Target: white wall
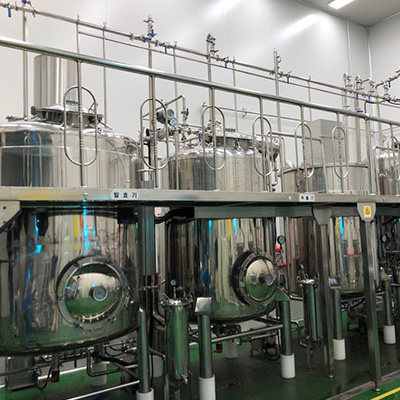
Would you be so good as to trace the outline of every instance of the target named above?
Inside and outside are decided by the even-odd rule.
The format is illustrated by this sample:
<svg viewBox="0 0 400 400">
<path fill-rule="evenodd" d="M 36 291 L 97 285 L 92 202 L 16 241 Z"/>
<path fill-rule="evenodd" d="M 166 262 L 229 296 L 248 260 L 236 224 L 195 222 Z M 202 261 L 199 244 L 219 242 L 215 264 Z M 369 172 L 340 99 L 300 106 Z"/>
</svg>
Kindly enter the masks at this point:
<svg viewBox="0 0 400 400">
<path fill-rule="evenodd" d="M 47 0 L 34 0 L 34 6 L 39 9 L 74 17 L 79 14 L 80 19 L 100 24 L 107 22 L 108 26 L 136 34 L 147 33 L 144 21 L 149 13 L 153 16 L 158 40 L 177 41 L 179 45 L 205 51 L 207 33 L 212 32 L 216 37 L 220 56 L 235 56 L 237 60 L 255 64 L 268 68 L 273 68 L 273 48 L 277 49 L 282 58 L 282 71 L 341 85 L 343 72 L 351 71 L 355 74 L 368 75 L 368 59 L 366 29 L 349 24 L 351 55 L 349 60 L 346 21 L 332 16 L 293 0 L 205 0 L 200 2 L 193 0 L 156 0 L 144 3 L 137 0 L 97 0 L 58 2 Z M 148 97 L 146 77 L 131 76 L 125 73 L 110 71 L 108 91 L 109 115 L 108 122 L 117 132 L 137 138 L 140 103 Z M 14 50 L 0 49 L 0 87 L 3 94 L 0 99 L 0 117 L 22 114 L 21 54 Z M 35 18 L 29 16 L 29 41 L 75 51 L 75 27 L 64 23 L 39 16 Z M 209 101 L 207 90 L 179 85 L 179 91 L 187 96 L 191 114 L 190 123 L 200 124 L 201 103 Z M 107 57 L 139 65 L 147 65 L 147 55 L 145 51 L 109 44 L 107 48 Z M 0 9 L 0 35 L 21 38 L 21 13 L 14 12 L 11 19 L 7 17 L 7 10 Z M 94 67 L 86 67 L 83 83 L 93 90 L 102 105 L 102 71 Z M 274 93 L 274 82 L 238 74 L 237 81 L 238 86 Z M 178 60 L 178 73 L 207 79 L 206 66 Z M 81 52 L 101 56 L 101 44 L 99 40 L 86 37 L 81 37 Z M 280 88 L 282 96 L 292 96 L 308 100 L 307 90 L 284 84 Z M 166 100 L 173 97 L 173 84 L 168 82 L 157 82 L 157 97 Z M 172 72 L 172 57 L 158 55 L 154 57 L 154 68 Z M 232 84 L 232 72 L 214 67 L 213 78 L 222 83 Z M 340 98 L 319 93 L 312 96 L 312 101 L 341 106 Z M 239 97 L 239 108 L 257 109 L 257 100 Z M 220 106 L 233 107 L 233 95 L 218 94 L 217 99 Z M 240 119 L 239 129 L 248 132 L 254 117 L 249 115 Z M 298 109 L 291 107 L 283 107 L 283 114 L 299 117 Z M 265 112 L 275 112 L 275 104 L 265 103 Z M 226 113 L 230 126 L 234 126 L 233 113 Z M 285 125 L 286 130 L 293 130 L 294 122 Z M 30 55 L 30 66 L 34 65 Z"/>
<path fill-rule="evenodd" d="M 374 79 L 378 82 L 382 80 L 386 80 L 390 77 L 394 76 L 397 69 L 399 69 L 400 63 L 400 44 L 398 40 L 400 33 L 400 15 L 397 15 L 389 19 L 371 27 L 370 28 L 370 42 L 372 58 L 372 71 Z M 400 106 L 388 109 L 382 111 L 382 116 L 395 119 L 400 120 Z M 400 97 L 400 80 L 392 82 L 390 92 L 391 96 Z"/>
</svg>

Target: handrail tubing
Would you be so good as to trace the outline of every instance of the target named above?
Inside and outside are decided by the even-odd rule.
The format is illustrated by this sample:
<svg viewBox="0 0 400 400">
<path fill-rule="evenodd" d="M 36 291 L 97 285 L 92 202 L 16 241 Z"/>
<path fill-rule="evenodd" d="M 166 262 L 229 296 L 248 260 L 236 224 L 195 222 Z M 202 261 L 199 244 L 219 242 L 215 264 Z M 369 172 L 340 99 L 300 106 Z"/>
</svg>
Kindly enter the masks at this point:
<svg viewBox="0 0 400 400">
<path fill-rule="evenodd" d="M 27 51 L 40 54 L 44 54 L 63 58 L 98 66 L 152 77 L 206 88 L 218 90 L 223 92 L 234 93 L 245 96 L 258 98 L 290 105 L 303 107 L 330 113 L 343 115 L 367 121 L 373 121 L 400 127 L 400 121 L 396 121 L 372 116 L 368 114 L 355 112 L 315 103 L 307 102 L 248 89 L 231 86 L 199 79 L 187 76 L 169 73 L 163 71 L 145 67 L 135 66 L 120 62 L 55 48 L 36 44 L 2 36 L 0 36 L 0 46 L 15 49 Z"/>
</svg>

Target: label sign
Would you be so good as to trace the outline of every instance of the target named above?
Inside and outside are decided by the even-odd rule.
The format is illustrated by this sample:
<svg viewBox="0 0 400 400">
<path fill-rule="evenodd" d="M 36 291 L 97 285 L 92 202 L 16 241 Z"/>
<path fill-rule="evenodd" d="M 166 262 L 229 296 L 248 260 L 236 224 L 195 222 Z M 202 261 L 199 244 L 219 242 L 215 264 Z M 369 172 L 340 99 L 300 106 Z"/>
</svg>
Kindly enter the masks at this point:
<svg viewBox="0 0 400 400">
<path fill-rule="evenodd" d="M 364 218 L 371 218 L 372 216 L 372 211 L 371 206 L 368 205 L 364 205 L 363 208 L 363 212 Z"/>
<path fill-rule="evenodd" d="M 112 190 L 110 196 L 110 200 L 122 200 L 127 201 L 138 200 L 139 198 L 139 193 L 137 190 L 133 189 L 114 189 L 116 190 Z"/>
</svg>

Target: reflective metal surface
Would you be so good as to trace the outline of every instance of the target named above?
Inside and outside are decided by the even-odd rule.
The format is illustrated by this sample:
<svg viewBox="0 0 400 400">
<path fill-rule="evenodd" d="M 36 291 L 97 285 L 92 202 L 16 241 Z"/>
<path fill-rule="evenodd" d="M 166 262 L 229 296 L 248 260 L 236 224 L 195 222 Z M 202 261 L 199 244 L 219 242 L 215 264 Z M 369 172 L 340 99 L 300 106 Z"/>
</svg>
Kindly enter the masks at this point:
<svg viewBox="0 0 400 400">
<path fill-rule="evenodd" d="M 79 167 L 69 162 L 64 153 L 64 139 L 60 124 L 42 122 L 35 120 L 29 121 L 11 122 L 0 125 L 0 186 L 61 187 L 74 187 L 79 186 Z M 116 134 L 109 130 L 103 130 L 98 137 L 98 153 L 96 162 L 85 168 L 87 186 L 115 188 L 136 187 L 136 171 L 138 167 L 137 149 L 134 141 Z M 67 137 L 67 150 L 73 159 L 79 160 L 79 150 L 78 129 L 73 125 L 68 128 Z M 85 141 L 85 160 L 91 160 L 95 155 L 93 127 L 87 126 L 84 131 Z"/>
<path fill-rule="evenodd" d="M 248 135 L 238 133 L 228 132 L 225 139 L 226 145 L 226 152 L 224 152 L 224 138 L 217 135 L 216 164 L 214 167 L 214 149 L 209 142 L 203 151 L 202 145 L 198 143 L 191 143 L 187 144 L 177 153 L 178 162 L 175 156 L 170 158 L 168 166 L 168 174 L 164 174 L 164 188 L 187 190 L 211 190 L 251 192 L 263 191 L 263 177 L 256 171 L 254 164 L 260 171 L 262 159 L 261 153 L 257 149 L 254 155 L 253 146 L 253 142 Z M 275 144 L 270 144 L 270 152 L 272 158 L 276 158 L 279 153 L 279 147 Z M 207 164 L 214 168 L 220 168 L 225 162 L 225 166 L 217 172 L 216 182 L 214 178 L 214 171 Z M 166 183 L 169 178 L 168 186 Z M 175 170 L 177 165 L 178 171 Z"/>
<path fill-rule="evenodd" d="M 189 312 L 188 310 L 191 304 L 191 299 L 171 299 L 165 298 L 161 302 L 165 310 L 166 328 L 166 342 L 167 368 L 168 378 L 180 382 L 182 381 L 186 383 L 189 377 L 190 364 L 189 353 Z"/>
<path fill-rule="evenodd" d="M 265 282 L 254 285 L 249 281 L 243 290 L 253 294 L 254 301 L 248 302 L 247 297 L 239 296 L 237 290 L 233 284 L 234 279 L 238 281 L 242 279 L 237 275 L 244 260 L 241 255 L 245 254 L 245 258 L 254 253 L 265 252 L 272 256 L 274 249 L 275 226 L 273 220 L 251 219 L 230 219 L 226 220 L 196 220 L 185 223 L 172 223 L 168 225 L 167 232 L 168 252 L 167 265 L 167 280 L 176 279 L 178 286 L 182 286 L 184 291 L 191 294 L 195 297 L 212 297 L 212 320 L 224 322 L 249 319 L 274 308 L 273 300 L 276 287 L 276 280 L 270 281 L 277 276 L 275 270 L 269 265 L 270 270 L 264 262 L 259 276 Z M 235 262 L 239 267 L 234 269 Z M 236 262 L 241 257 L 242 261 Z M 262 293 L 256 293 L 261 289 Z"/>
<path fill-rule="evenodd" d="M 191 221 L 169 223 L 167 229 L 167 283 L 174 278 L 187 294 L 191 294 L 195 297 L 212 297 L 212 309 L 211 320 L 222 322 L 245 320 L 264 313 L 274 308 L 274 296 L 277 285 L 275 266 L 267 258 L 273 259 L 275 250 L 276 233 L 274 219 L 232 219 L 218 220 L 198 219 Z M 190 145 L 179 152 L 177 162 L 174 156 L 169 161 L 169 177 L 164 176 L 164 186 L 171 189 L 194 190 L 261 191 L 263 187 L 263 178 L 254 168 L 253 142 L 248 136 L 230 132 L 225 139 L 221 136 L 217 137 L 216 162 L 214 166 L 213 147 L 206 147 L 205 157 L 201 145 Z M 225 158 L 225 167 L 215 173 L 206 163 L 217 168 L 224 163 Z M 257 152 L 256 163 L 261 162 L 261 155 Z M 175 167 L 178 162 L 178 185 Z M 226 150 L 222 147 L 225 140 Z"/>
<path fill-rule="evenodd" d="M 57 105 L 62 105 L 64 94 L 69 88 L 77 84 L 77 64 L 71 60 L 64 59 L 50 56 L 41 55 L 34 57 L 34 106 L 41 108 Z M 68 95 L 67 100 L 77 101 L 76 92 L 72 92 Z"/>
<path fill-rule="evenodd" d="M 331 219 L 328 227 L 329 231 L 329 275 L 340 277 L 341 293 L 348 294 L 361 292 L 364 287 L 363 276 L 359 217 L 339 217 Z M 304 265 L 304 272 L 309 279 L 318 276 L 318 269 L 317 250 L 315 246 L 316 236 L 316 223 L 314 218 L 287 218 L 288 236 L 289 277 L 291 290 L 295 293 L 299 293 L 298 283 L 299 267 Z M 333 165 L 327 165 L 326 170 L 326 181 L 322 166 L 315 168 L 313 176 L 306 181 L 296 169 L 286 170 L 284 182 L 286 191 L 305 192 L 326 192 L 341 193 L 341 180 L 336 176 Z M 348 170 L 348 177 L 343 180 L 344 193 L 368 193 L 368 170 L 365 165 L 351 164 Z"/>
<path fill-rule="evenodd" d="M 81 206 L 81 209 L 65 209 L 61 212 L 51 209 L 26 209 L 0 236 L 0 250 L 2 265 L 0 272 L 0 354 L 45 353 L 83 346 L 120 336 L 136 328 L 138 303 L 138 262 L 136 218 L 132 215 L 123 223 L 114 211 L 94 211 Z"/>
</svg>

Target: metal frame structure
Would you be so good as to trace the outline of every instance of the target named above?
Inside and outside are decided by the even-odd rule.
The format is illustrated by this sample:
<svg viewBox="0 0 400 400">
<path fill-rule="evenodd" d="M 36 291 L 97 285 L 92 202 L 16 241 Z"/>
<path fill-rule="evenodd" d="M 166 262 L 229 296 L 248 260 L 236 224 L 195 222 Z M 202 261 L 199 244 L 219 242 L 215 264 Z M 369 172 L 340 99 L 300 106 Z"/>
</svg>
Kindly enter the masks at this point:
<svg viewBox="0 0 400 400">
<path fill-rule="evenodd" d="M 54 188 L 29 188 L 1 187 L 0 192 L 0 220 L 6 225 L 21 209 L 40 206 L 59 207 L 85 204 L 88 208 L 107 207 L 116 208 L 125 207 L 138 209 L 142 223 L 142 234 L 144 242 L 154 249 L 154 206 L 186 208 L 189 216 L 200 218 L 304 217 L 314 217 L 318 224 L 318 246 L 323 262 L 322 273 L 322 303 L 326 320 L 324 324 L 328 358 L 327 363 L 328 376 L 332 374 L 333 360 L 331 343 L 333 338 L 331 293 L 328 284 L 328 261 L 322 256 L 328 254 L 328 218 L 335 216 L 360 216 L 368 326 L 368 337 L 371 377 L 377 388 L 381 380 L 377 319 L 375 306 L 376 296 L 373 281 L 374 259 L 369 242 L 374 241 L 372 229 L 375 215 L 400 216 L 400 196 L 382 196 L 378 194 L 374 155 L 376 150 L 371 141 L 371 123 L 387 125 L 393 139 L 393 128 L 400 128 L 400 122 L 351 111 L 261 92 L 212 82 L 210 71 L 208 81 L 148 68 L 130 65 L 106 59 L 34 44 L 0 36 L 0 46 L 24 51 L 24 66 L 28 52 L 65 58 L 76 62 L 79 70 L 81 64 L 87 64 L 146 76 L 150 78 L 150 111 L 150 122 L 155 132 L 156 121 L 154 117 L 158 101 L 155 97 L 155 82 L 159 79 L 206 88 L 210 90 L 210 105 L 203 110 L 211 109 L 212 123 L 215 123 L 215 111 L 220 111 L 215 102 L 215 91 L 230 93 L 239 95 L 255 98 L 259 103 L 258 119 L 261 126 L 262 144 L 268 149 L 269 137 L 275 136 L 283 138 L 280 121 L 280 104 L 288 104 L 299 109 L 299 123 L 292 138 L 301 140 L 302 146 L 308 140 L 313 141 L 311 129 L 305 125 L 305 109 L 321 111 L 335 115 L 338 122 L 332 133 L 339 142 L 345 141 L 346 131 L 340 124 L 340 118 L 354 118 L 359 126 L 363 120 L 366 128 L 366 145 L 371 194 L 344 194 L 343 187 L 341 194 L 321 193 L 314 194 L 282 193 L 273 193 L 271 182 L 268 178 L 272 171 L 264 156 L 261 174 L 264 178 L 264 191 L 259 193 L 204 191 L 159 190 L 155 179 L 156 188 L 149 188 L 148 181 L 142 189 L 98 189 L 85 187 L 83 178 L 81 187 L 72 189 Z M 80 25 L 102 31 L 103 45 L 106 33 L 121 35 L 131 40 L 138 40 L 149 45 L 149 55 L 152 51 L 150 45 L 164 47 L 165 51 L 172 49 L 174 53 L 178 50 L 208 59 L 209 67 L 212 60 L 230 63 L 235 74 L 237 65 L 248 69 L 254 66 L 215 56 L 215 37 L 208 38 L 208 53 L 197 52 L 164 42 L 154 42 L 152 19 L 148 19 L 148 36 L 128 34 L 107 28 L 23 7 L 24 19 L 26 12 L 58 19 L 77 24 L 78 37 Z M 140 381 L 131 384 L 139 384 L 140 393 L 148 393 L 150 389 L 148 378 L 148 345 L 145 333 L 146 317 L 145 310 L 140 311 L 141 330 L 139 337 L 139 353 Z M 276 104 L 278 112 L 278 132 L 273 132 L 270 123 L 265 118 L 263 102 L 267 100 Z M 340 174 L 335 163 L 335 173 L 343 183 L 347 176 L 343 169 L 348 167 L 348 150 L 345 143 L 345 157 L 341 151 L 338 158 Z M 262 72 L 274 72 L 277 85 L 280 77 L 291 78 L 290 74 L 280 74 L 278 56 L 275 53 L 275 70 L 257 68 Z M 147 257 L 143 253 L 144 269 L 149 277 L 154 270 L 154 257 Z M 158 173 L 157 147 L 155 143 L 153 156 L 156 161 L 152 168 Z M 281 324 L 263 330 L 281 329 L 288 322 L 285 318 Z M 21 9 L 16 5 L 0 3 L 0 6 L 15 10 Z M 311 171 L 304 170 L 306 180 L 312 177 L 314 165 L 311 165 Z M 204 378 L 212 377 L 211 367 L 207 366 Z M 82 156 L 79 163 L 82 177 L 85 166 Z M 206 316 L 201 315 L 201 326 L 208 324 Z M 286 339 L 286 353 L 291 353 L 290 345 Z M 82 82 L 79 78 L 78 92 L 82 93 Z M 365 206 L 374 211 L 368 215 L 365 211 Z M 286 313 L 287 303 L 280 307 Z M 24 40 L 28 37 L 24 24 Z M 215 147 L 215 126 L 212 130 Z M 24 74 L 25 89 L 28 80 Z M 315 85 L 325 85 L 314 80 Z M 265 124 L 270 130 L 265 134 Z M 344 90 L 331 85 L 332 89 Z M 306 78 L 308 85 L 313 81 Z M 304 81 L 302 77 L 292 77 Z M 82 103 L 79 95 L 79 108 Z M 375 99 L 381 98 L 373 93 Z"/>
</svg>

